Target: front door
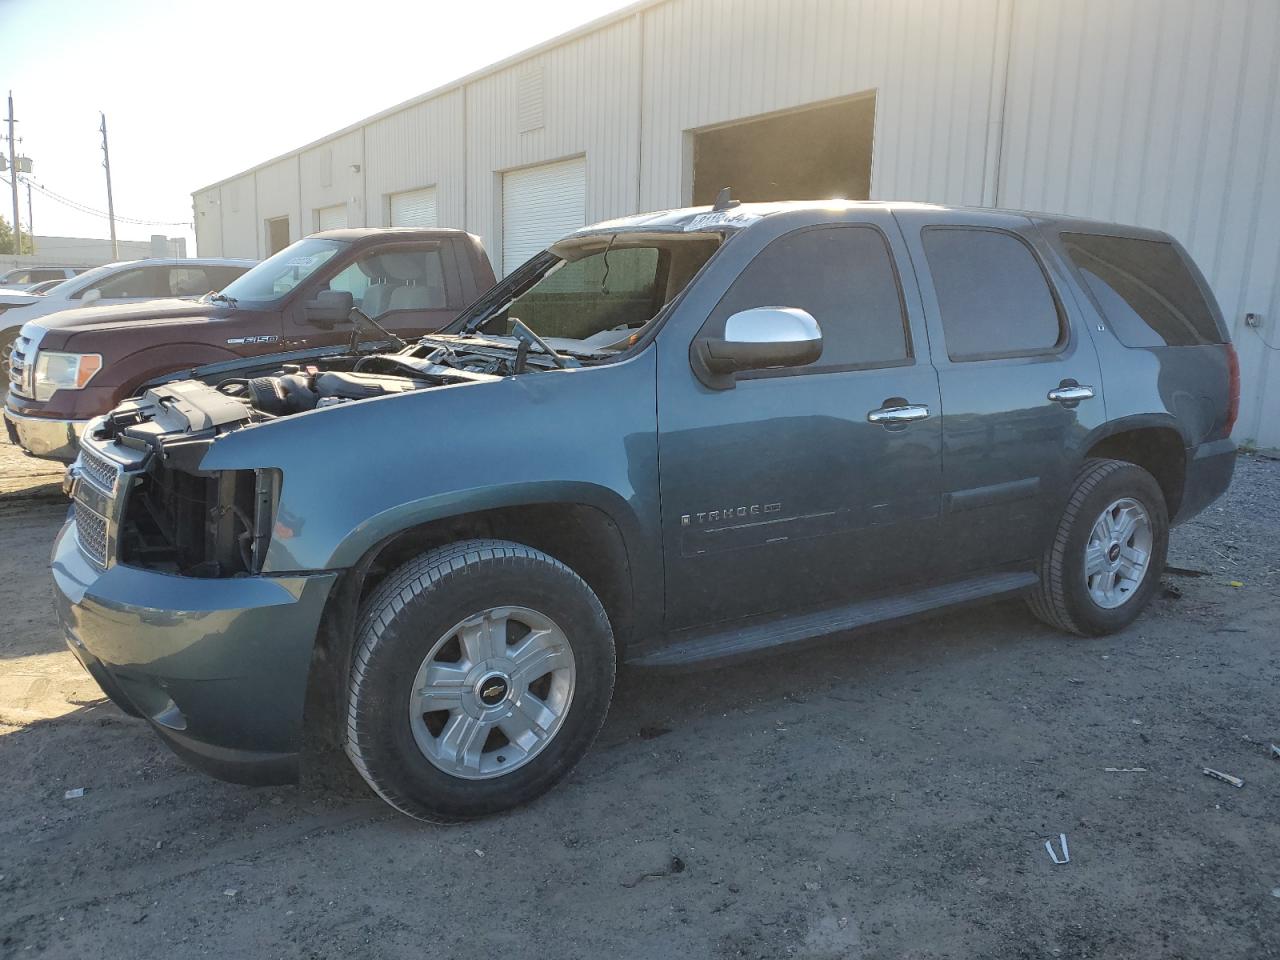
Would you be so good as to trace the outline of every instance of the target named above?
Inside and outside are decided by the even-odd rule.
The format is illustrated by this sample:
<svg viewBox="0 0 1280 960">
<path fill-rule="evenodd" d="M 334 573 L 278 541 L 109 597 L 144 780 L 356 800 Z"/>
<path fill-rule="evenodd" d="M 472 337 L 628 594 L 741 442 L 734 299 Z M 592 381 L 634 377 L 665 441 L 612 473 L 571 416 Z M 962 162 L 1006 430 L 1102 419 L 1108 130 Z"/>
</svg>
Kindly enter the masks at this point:
<svg viewBox="0 0 1280 960">
<path fill-rule="evenodd" d="M 662 330 L 658 401 L 659 443 L 668 629 L 673 630 L 898 590 L 928 575 L 940 503 L 940 418 L 936 376 L 930 364 L 913 279 L 894 265 L 906 262 L 901 235 L 888 213 L 860 210 L 846 222 L 816 224 L 786 231 L 763 224 L 733 242 L 761 247 L 713 307 L 696 336 L 719 336 L 729 315 L 758 305 L 804 308 L 818 320 L 825 340 L 821 359 L 808 367 L 741 374 L 732 390 L 710 390 L 697 380 L 687 360 L 693 320 Z M 886 407 L 914 406 L 917 420 L 890 423 L 875 416 Z M 741 258 L 743 245 L 724 252 Z"/>
<path fill-rule="evenodd" d="M 1093 343 L 1073 300 L 1059 296 L 1050 280 L 1059 270 L 1028 218 L 1007 214 L 974 214 L 972 224 L 940 223 L 926 210 L 897 212 L 918 273 L 941 390 L 943 445 L 943 555 L 949 560 L 945 573 L 957 574 L 1036 560 L 1058 522 L 1089 433 L 1106 421 L 1099 366 Z"/>
</svg>

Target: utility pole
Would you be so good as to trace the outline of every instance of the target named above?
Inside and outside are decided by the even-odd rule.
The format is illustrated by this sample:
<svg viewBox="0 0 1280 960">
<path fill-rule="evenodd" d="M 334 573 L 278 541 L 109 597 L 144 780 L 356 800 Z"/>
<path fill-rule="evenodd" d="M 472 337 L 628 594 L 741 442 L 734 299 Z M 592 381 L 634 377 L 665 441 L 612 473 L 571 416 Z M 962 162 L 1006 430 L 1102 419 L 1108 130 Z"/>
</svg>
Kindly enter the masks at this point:
<svg viewBox="0 0 1280 960">
<path fill-rule="evenodd" d="M 19 199 L 14 127 L 15 121 L 12 91 L 8 96 L 8 119 L 9 176 L 11 185 L 12 197 L 14 248 L 14 255 L 21 255 L 21 234 L 19 220 Z"/>
<path fill-rule="evenodd" d="M 113 203 L 106 120 L 105 113 L 100 112 L 101 120 L 102 149 L 104 156 L 103 164 L 106 174 L 107 200 L 113 261 L 119 259 Z M 17 202 L 15 189 L 15 212 Z"/>
<path fill-rule="evenodd" d="M 33 215 L 31 182 L 29 178 L 25 182 L 27 190 L 28 210 L 28 231 L 31 241 L 31 252 L 34 256 L 36 252 Z"/>
</svg>

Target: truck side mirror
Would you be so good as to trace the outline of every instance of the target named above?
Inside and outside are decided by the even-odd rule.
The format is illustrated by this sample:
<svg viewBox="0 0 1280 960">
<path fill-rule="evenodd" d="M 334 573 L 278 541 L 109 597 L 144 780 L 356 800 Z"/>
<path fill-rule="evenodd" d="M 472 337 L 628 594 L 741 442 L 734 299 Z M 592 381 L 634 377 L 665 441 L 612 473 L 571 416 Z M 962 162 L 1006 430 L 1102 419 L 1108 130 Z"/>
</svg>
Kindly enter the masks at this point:
<svg viewBox="0 0 1280 960">
<path fill-rule="evenodd" d="M 347 291 L 323 290 L 317 293 L 317 298 L 304 304 L 304 314 L 306 321 L 324 329 L 331 329 L 337 324 L 348 320 L 354 305 L 353 293 Z"/>
<path fill-rule="evenodd" d="M 713 389 L 733 388 L 737 373 L 764 368 L 803 366 L 820 359 L 823 345 L 821 328 L 815 318 L 804 309 L 784 307 L 757 307 L 733 314 L 726 320 L 723 338 L 702 338 L 694 342 L 691 357 L 694 372 L 705 385 Z"/>
</svg>

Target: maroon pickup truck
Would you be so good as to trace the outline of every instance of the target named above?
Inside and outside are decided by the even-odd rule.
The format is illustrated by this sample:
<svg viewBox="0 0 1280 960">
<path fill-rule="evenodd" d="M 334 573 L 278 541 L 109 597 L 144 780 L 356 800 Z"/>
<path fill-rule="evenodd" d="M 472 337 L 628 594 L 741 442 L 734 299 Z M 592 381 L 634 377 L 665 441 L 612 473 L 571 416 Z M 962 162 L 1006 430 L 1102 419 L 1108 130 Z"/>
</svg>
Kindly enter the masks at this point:
<svg viewBox="0 0 1280 960">
<path fill-rule="evenodd" d="M 157 300 L 114 307 L 94 307 L 65 311 L 25 323 L 12 349 L 4 414 L 9 439 L 35 456 L 72 460 L 85 423 L 135 394 L 142 384 L 171 372 L 240 357 L 341 344 L 352 337 L 353 323 L 348 317 L 353 305 L 375 322 L 365 336 L 376 339 L 388 332 L 409 339 L 441 328 L 496 280 L 480 239 L 457 229 L 365 229 L 332 230 L 302 239 L 252 268 L 225 288 L 198 301 Z"/>
</svg>

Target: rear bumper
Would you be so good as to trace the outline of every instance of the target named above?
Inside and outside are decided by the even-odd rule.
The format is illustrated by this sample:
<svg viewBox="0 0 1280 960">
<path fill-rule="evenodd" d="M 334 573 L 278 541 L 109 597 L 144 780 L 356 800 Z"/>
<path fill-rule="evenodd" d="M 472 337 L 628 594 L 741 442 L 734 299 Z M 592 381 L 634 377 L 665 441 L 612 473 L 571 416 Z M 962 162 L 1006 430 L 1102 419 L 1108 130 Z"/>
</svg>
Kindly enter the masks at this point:
<svg viewBox="0 0 1280 960">
<path fill-rule="evenodd" d="M 128 713 L 145 718 L 178 755 L 218 778 L 245 783 L 285 783 L 297 778 L 307 683 L 314 641 L 335 573 L 280 577 L 247 577 L 222 580 L 185 578 L 119 565 L 101 570 L 85 558 L 76 542 L 74 521 L 67 522 L 55 541 L 52 563 L 57 611 L 70 649 L 113 701 Z"/>
<path fill-rule="evenodd" d="M 1228 488 L 1234 473 L 1237 457 L 1236 445 L 1229 438 L 1199 445 L 1192 453 L 1188 462 L 1184 487 L 1180 508 L 1172 523 L 1179 524 L 1193 518 L 1222 495 Z"/>
<path fill-rule="evenodd" d="M 73 461 L 78 453 L 78 441 L 88 421 L 76 421 L 28 416 L 16 413 L 6 406 L 4 413 L 6 431 L 10 442 L 21 447 L 34 456 L 68 462 Z"/>
</svg>

